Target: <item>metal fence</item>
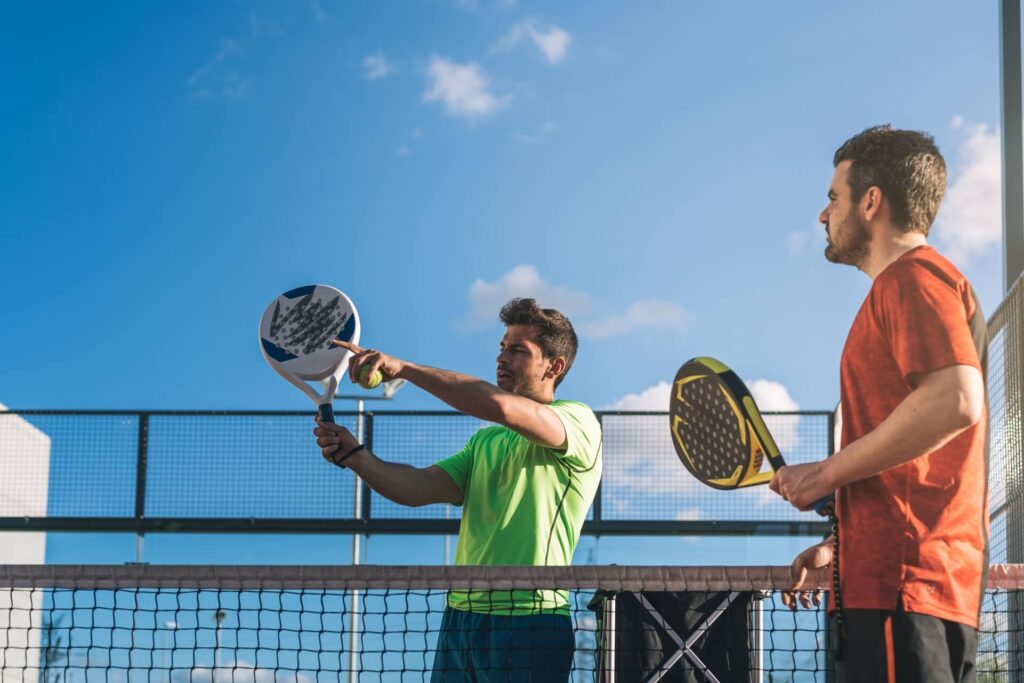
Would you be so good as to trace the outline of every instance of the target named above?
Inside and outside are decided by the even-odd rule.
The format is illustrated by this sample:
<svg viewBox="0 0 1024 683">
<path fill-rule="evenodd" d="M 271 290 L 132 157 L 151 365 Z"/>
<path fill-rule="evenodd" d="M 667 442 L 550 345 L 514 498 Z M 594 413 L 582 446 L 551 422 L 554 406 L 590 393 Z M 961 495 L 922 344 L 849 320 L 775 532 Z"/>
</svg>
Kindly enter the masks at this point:
<svg viewBox="0 0 1024 683">
<path fill-rule="evenodd" d="M 0 411 L 0 530 L 157 532 L 161 531 L 401 533 L 454 534 L 458 529 L 460 509 L 447 504 L 408 509 L 362 488 L 357 477 L 322 460 L 314 441 L 312 415 L 304 412 L 64 411 Z M 797 512 L 763 487 L 729 492 L 716 491 L 699 484 L 683 468 L 672 446 L 667 413 L 599 412 L 603 430 L 604 479 L 583 531 L 589 534 L 818 534 L 826 528 L 815 516 Z M 336 420 L 355 432 L 360 419 L 366 444 L 382 458 L 423 467 L 456 452 L 484 422 L 453 412 L 336 412 Z M 790 463 L 818 460 L 832 452 L 833 414 L 822 411 L 768 414 L 766 418 Z"/>
<path fill-rule="evenodd" d="M 1021 411 L 1024 404 L 1024 279 L 1019 279 L 989 321 L 989 355 L 987 388 L 989 400 L 990 426 L 989 438 L 990 488 L 992 519 L 991 549 L 993 562 L 1024 562 L 1024 425 Z"/>
</svg>

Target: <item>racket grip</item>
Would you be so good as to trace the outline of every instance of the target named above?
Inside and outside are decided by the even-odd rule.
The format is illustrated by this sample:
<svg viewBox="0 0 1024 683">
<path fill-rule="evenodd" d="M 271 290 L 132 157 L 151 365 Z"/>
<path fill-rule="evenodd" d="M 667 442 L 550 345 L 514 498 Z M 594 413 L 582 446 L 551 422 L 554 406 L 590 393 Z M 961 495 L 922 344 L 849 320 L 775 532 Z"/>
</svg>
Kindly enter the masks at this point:
<svg viewBox="0 0 1024 683">
<path fill-rule="evenodd" d="M 813 508 L 816 513 L 822 516 L 829 516 L 835 509 L 835 498 L 833 494 L 831 494 L 820 499 L 814 503 Z"/>
<path fill-rule="evenodd" d="M 335 423 L 333 407 L 330 402 L 318 405 L 318 413 L 320 421 L 330 423 Z"/>
</svg>

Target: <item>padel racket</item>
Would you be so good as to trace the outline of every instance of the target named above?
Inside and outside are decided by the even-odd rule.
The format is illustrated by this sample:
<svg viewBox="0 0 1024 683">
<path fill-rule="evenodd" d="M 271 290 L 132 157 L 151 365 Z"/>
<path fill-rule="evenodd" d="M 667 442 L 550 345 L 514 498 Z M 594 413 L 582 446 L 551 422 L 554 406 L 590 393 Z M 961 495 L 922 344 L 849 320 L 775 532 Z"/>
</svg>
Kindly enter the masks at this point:
<svg viewBox="0 0 1024 683">
<path fill-rule="evenodd" d="M 332 402 L 341 376 L 346 372 L 351 351 L 330 344 L 335 339 L 358 344 L 360 329 L 358 314 L 352 300 L 338 289 L 325 285 L 308 285 L 291 290 L 277 297 L 266 309 L 260 321 L 259 334 L 261 350 L 268 364 L 280 375 L 302 391 L 317 405 L 320 419 L 325 422 L 334 422 Z M 322 394 L 306 382 L 321 382 L 324 388 Z"/>
<path fill-rule="evenodd" d="M 738 376 L 723 363 L 710 357 L 698 357 L 687 362 L 678 371 L 673 384 L 669 409 L 673 441 L 677 454 L 685 467 L 701 482 L 718 489 L 733 489 L 769 483 L 776 471 L 786 464 L 750 392 Z M 827 516 L 833 505 L 833 496 L 827 496 L 814 504 L 815 512 Z M 763 468 L 767 459 L 768 469 Z"/>
</svg>

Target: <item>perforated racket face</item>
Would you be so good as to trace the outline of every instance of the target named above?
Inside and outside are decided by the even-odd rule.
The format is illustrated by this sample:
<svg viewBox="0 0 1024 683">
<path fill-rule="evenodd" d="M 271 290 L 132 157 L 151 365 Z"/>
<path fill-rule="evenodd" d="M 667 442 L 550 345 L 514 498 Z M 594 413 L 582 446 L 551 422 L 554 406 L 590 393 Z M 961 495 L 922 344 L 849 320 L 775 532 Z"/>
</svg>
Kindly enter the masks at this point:
<svg viewBox="0 0 1024 683">
<path fill-rule="evenodd" d="M 673 442 L 678 456 L 690 472 L 701 481 L 716 488 L 731 489 L 739 485 L 751 465 L 760 466 L 760 457 L 753 463 L 746 420 L 736 400 L 716 372 L 696 359 L 683 365 L 677 374 L 673 384 L 669 410 Z"/>
<path fill-rule="evenodd" d="M 261 319 L 259 331 L 262 353 L 270 364 L 305 381 L 321 380 L 344 370 L 343 366 L 351 352 L 331 344 L 334 339 L 358 343 L 360 328 L 357 312 L 351 300 L 339 290 L 326 285 L 310 285 L 294 289 L 276 298 L 266 309 Z"/>
</svg>

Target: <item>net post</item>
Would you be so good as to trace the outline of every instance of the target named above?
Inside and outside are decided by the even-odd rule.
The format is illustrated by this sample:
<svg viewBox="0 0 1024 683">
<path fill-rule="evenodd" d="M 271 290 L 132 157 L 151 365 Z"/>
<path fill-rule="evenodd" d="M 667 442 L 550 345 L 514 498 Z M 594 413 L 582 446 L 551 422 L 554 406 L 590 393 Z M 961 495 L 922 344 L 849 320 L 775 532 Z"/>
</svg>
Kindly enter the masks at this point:
<svg viewBox="0 0 1024 683">
<path fill-rule="evenodd" d="M 748 617 L 749 621 L 748 628 L 748 639 L 750 651 L 750 666 L 749 679 L 750 683 L 763 683 L 763 650 L 764 646 L 763 633 L 764 626 L 763 601 L 766 597 L 758 591 L 752 591 L 748 609 Z"/>
<path fill-rule="evenodd" d="M 144 533 L 142 529 L 142 523 L 145 513 L 145 494 L 147 474 L 148 454 L 148 440 L 149 414 L 143 412 L 138 415 L 137 463 L 136 470 L 136 482 L 134 516 L 137 527 L 136 536 L 136 562 L 143 562 L 143 553 Z"/>
<path fill-rule="evenodd" d="M 350 592 L 351 600 L 351 607 L 349 617 L 349 683 L 358 683 L 359 650 L 360 646 L 360 592 L 353 588 Z M 356 521 L 361 520 L 363 515 L 363 485 L 361 480 L 357 475 L 354 479 L 354 501 L 353 516 Z M 356 438 L 359 443 L 364 443 L 364 400 L 357 399 Z M 362 534 L 354 533 L 352 537 L 352 565 L 359 565 L 361 561 L 360 553 L 362 540 Z"/>
<path fill-rule="evenodd" d="M 363 429 L 364 430 L 363 439 L 360 440 L 371 453 L 374 451 L 374 423 L 375 417 L 373 411 L 367 411 L 363 417 L 364 422 Z M 371 519 L 371 510 L 373 491 L 368 487 L 362 486 L 360 519 L 367 520 Z"/>
<path fill-rule="evenodd" d="M 601 635 L 602 649 L 600 683 L 616 683 L 615 667 L 616 661 L 616 606 L 617 596 L 613 593 L 609 593 L 605 598 L 602 608 L 602 631 Z"/>
</svg>

